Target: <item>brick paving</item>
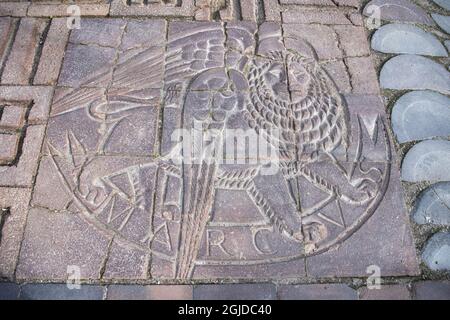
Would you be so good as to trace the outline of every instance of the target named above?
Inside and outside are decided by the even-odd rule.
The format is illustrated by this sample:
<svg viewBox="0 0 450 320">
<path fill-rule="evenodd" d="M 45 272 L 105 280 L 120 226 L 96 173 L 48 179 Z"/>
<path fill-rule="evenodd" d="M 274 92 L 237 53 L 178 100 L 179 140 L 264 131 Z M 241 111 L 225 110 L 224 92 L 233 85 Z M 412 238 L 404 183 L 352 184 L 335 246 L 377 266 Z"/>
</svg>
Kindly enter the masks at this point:
<svg viewBox="0 0 450 320">
<path fill-rule="evenodd" d="M 420 261 L 424 238 L 430 235 L 410 221 L 410 185 L 402 187 L 400 166 L 405 150 L 394 141 L 390 125 L 390 93 L 379 84 L 380 54 L 371 49 L 366 10 L 358 0 L 150 1 L 96 0 L 71 4 L 55 3 L 0 1 L 0 279 L 0 299 L 396 299 L 449 298 L 448 271 L 434 272 Z M 415 5 L 416 18 L 398 12 L 382 10 L 383 19 L 434 25 L 427 13 Z M 81 289 L 68 290 L 65 281 L 81 280 Z M 366 282 L 382 278 L 379 289 L 366 288 Z M 435 4 L 433 12 L 443 13 Z"/>
</svg>

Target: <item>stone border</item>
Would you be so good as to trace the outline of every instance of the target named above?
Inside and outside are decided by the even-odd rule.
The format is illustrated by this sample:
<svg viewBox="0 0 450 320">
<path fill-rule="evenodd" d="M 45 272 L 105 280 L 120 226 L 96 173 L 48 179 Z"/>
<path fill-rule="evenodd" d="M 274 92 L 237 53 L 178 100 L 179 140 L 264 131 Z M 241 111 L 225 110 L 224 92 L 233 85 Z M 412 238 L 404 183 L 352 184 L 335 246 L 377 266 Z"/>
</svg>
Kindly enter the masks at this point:
<svg viewBox="0 0 450 320">
<path fill-rule="evenodd" d="M 384 285 L 377 289 L 369 289 L 364 286 L 357 288 L 341 283 L 319 284 L 285 285 L 278 285 L 270 283 L 258 284 L 248 284 L 164 285 L 83 285 L 78 289 L 68 289 L 66 284 L 17 284 L 8 282 L 0 283 L 0 300 L 14 300 L 18 299 L 25 300 L 99 300 L 446 300 L 450 299 L 450 281 L 421 281 L 419 282 L 388 285 Z"/>
</svg>

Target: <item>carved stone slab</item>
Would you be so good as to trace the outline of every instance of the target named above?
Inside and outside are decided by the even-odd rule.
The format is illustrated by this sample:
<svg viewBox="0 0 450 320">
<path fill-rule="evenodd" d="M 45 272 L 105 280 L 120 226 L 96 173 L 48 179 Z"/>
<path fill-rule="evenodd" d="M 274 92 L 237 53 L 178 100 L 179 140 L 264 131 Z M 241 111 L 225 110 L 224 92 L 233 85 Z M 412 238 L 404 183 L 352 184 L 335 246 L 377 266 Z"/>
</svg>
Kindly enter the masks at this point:
<svg viewBox="0 0 450 320">
<path fill-rule="evenodd" d="M 405 209 L 397 200 L 400 190 L 382 102 L 378 95 L 362 95 L 350 90 L 344 94 L 313 45 L 291 26 L 289 38 L 283 38 L 282 26 L 270 22 L 257 26 L 253 23 L 173 22 L 107 19 L 111 30 L 106 39 L 93 37 L 107 45 L 97 45 L 76 30 L 72 32 L 53 103 L 31 205 L 40 209 L 34 210 L 27 228 L 19 268 L 21 277 L 64 278 L 64 263 L 78 264 L 74 257 L 79 257 L 86 278 L 180 279 L 241 278 L 273 279 L 328 274 L 327 269 L 316 262 L 323 256 L 327 264 L 333 264 L 333 258 L 355 257 L 354 252 L 339 248 L 354 248 L 361 263 L 357 269 L 350 266 L 344 274 L 361 274 L 363 268 L 379 262 L 387 274 L 412 274 L 418 269 Z M 59 266 L 35 268 L 36 252 L 43 250 L 52 238 L 62 238 L 54 250 Z M 397 250 L 365 250 L 364 246 L 371 243 L 374 234 Z M 52 222 L 52 211 L 59 212 L 57 227 L 48 227 L 45 232 L 53 236 L 38 237 L 39 224 Z M 144 33 L 136 32 L 140 27 L 148 29 L 164 42 L 150 41 Z M 76 234 L 97 241 L 86 247 Z M 397 248 L 408 258 L 399 261 Z M 88 249 L 92 254 L 92 263 L 85 260 Z M 349 78 L 348 69 L 337 75 Z M 397 230 L 403 230 L 401 245 L 398 236 Z"/>
</svg>

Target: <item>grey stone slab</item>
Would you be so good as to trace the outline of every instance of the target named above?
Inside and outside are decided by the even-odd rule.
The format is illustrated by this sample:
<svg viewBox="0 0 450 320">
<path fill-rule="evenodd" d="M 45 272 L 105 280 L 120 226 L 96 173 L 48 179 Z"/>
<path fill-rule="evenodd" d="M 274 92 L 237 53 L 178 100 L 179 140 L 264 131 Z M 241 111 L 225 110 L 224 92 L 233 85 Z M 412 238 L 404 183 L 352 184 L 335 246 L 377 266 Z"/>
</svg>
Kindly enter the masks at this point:
<svg viewBox="0 0 450 320">
<path fill-rule="evenodd" d="M 30 6 L 30 3 L 24 2 L 19 2 L 21 3 L 15 2 L 3 2 L 3 0 L 0 4 L 0 16 L 5 16 L 22 17 L 27 15 L 27 11 L 29 6 Z"/>
<path fill-rule="evenodd" d="M 292 8 L 282 12 L 282 19 L 283 23 L 292 24 L 290 23 L 299 24 L 312 24 L 314 23 L 328 25 L 352 25 L 351 21 L 346 17 L 344 13 L 338 10 L 334 9 L 327 9 L 321 8 L 320 10 L 315 8 Z"/>
<path fill-rule="evenodd" d="M 10 41 L 12 40 L 13 32 L 16 23 L 17 23 L 13 18 L 9 17 L 1 17 L 0 20 L 0 62 L 3 67 L 5 61 L 7 57 L 7 51 Z"/>
<path fill-rule="evenodd" d="M 409 218 L 402 195 L 402 187 L 399 181 L 398 172 L 394 163 L 391 177 L 382 202 L 375 208 L 374 212 L 360 228 L 352 233 L 349 238 L 327 252 L 307 258 L 307 274 L 311 277 L 334 277 L 359 276 L 366 277 L 373 273 L 372 268 L 378 268 L 383 276 L 416 275 L 420 273 L 419 265 L 409 222 Z M 343 215 L 348 224 L 354 212 L 348 211 Z M 328 212 L 329 217 L 333 216 Z"/>
<path fill-rule="evenodd" d="M 16 274 L 17 278 L 25 280 L 40 279 L 56 279 L 64 281 L 72 274 L 69 268 L 78 268 L 80 279 L 99 279 L 100 274 L 110 241 L 107 237 L 88 224 L 79 213 L 56 213 L 43 209 L 31 209 L 29 213 L 23 242 Z M 58 292 L 49 290 L 49 294 Z M 37 297 L 36 295 L 30 293 L 31 297 Z M 60 288 L 65 289 L 65 285 Z"/>
<path fill-rule="evenodd" d="M 447 53 L 446 50 L 439 40 L 433 35 L 415 26 L 404 24 L 387 24 L 377 30 L 372 37 L 371 45 L 374 50 L 386 53 L 390 53 L 411 54 L 446 57 Z"/>
<path fill-rule="evenodd" d="M 122 39 L 121 46 L 120 45 L 121 50 L 129 50 L 135 48 L 155 46 L 160 45 L 164 45 L 165 41 L 166 33 L 166 22 L 163 20 L 148 19 L 150 20 L 128 20 L 125 33 Z"/>
<path fill-rule="evenodd" d="M 120 44 L 121 38 L 124 32 L 126 21 L 121 19 L 110 19 L 92 18 L 90 19 L 81 19 L 79 29 L 74 29 L 71 33 L 69 41 L 74 44 L 96 45 L 117 48 Z"/>
<path fill-rule="evenodd" d="M 419 300 L 450 300 L 450 281 L 422 281 L 416 283 L 413 285 L 414 291 L 414 299 Z"/>
<path fill-rule="evenodd" d="M 147 251 L 124 247 L 114 243 L 109 251 L 108 258 L 103 275 L 103 279 L 148 279 L 148 265 L 151 258 Z"/>
<path fill-rule="evenodd" d="M 392 110 L 392 127 L 397 139 L 401 143 L 416 140 L 420 140 L 435 137 L 446 137 L 450 135 L 450 98 L 438 93 L 430 91 L 413 91 L 401 96 L 396 102 Z"/>
<path fill-rule="evenodd" d="M 0 300 L 17 300 L 19 296 L 20 289 L 19 285 L 18 285 L 14 283 L 0 283 Z"/>
<path fill-rule="evenodd" d="M 402 164 L 402 180 L 411 182 L 428 181 L 446 181 L 450 179 L 450 174 L 448 170 L 450 163 L 450 142 L 443 140 L 427 140 L 414 145 L 408 152 L 405 157 Z"/>
<path fill-rule="evenodd" d="M 58 77 L 65 51 L 70 31 L 67 27 L 67 20 L 65 19 L 57 18 L 52 20 L 51 25 L 46 38 L 44 46 L 42 50 L 41 57 L 33 82 L 36 85 L 52 85 L 56 83 Z"/>
<path fill-rule="evenodd" d="M 34 125 L 26 128 L 24 132 L 23 144 L 21 148 L 21 152 L 20 154 L 17 147 L 14 157 L 14 162 L 9 165 L 1 166 L 0 169 L 0 186 L 26 186 L 24 187 L 31 186 L 35 172 L 37 168 L 40 151 L 45 131 L 45 125 Z"/>
<path fill-rule="evenodd" d="M 29 6 L 26 14 L 29 16 L 40 17 L 63 17 L 72 16 L 72 11 L 67 9 L 69 9 L 70 4 L 59 3 L 48 3 L 32 2 Z M 80 16 L 84 17 L 89 16 L 99 17 L 100 16 L 107 16 L 109 12 L 110 7 L 110 3 L 89 3 L 77 2 L 77 5 L 80 10 Z"/>
<path fill-rule="evenodd" d="M 374 10 L 378 9 L 380 13 L 380 18 L 383 20 L 405 22 L 409 22 L 422 24 L 429 25 L 434 25 L 433 21 L 427 14 L 425 10 L 408 0 L 372 0 L 366 5 L 364 9 L 363 14 L 367 16 L 374 14 Z"/>
<path fill-rule="evenodd" d="M 450 233 L 446 232 L 440 232 L 433 235 L 427 242 L 423 250 L 422 254 L 422 258 L 426 265 L 432 270 L 439 271 L 437 270 L 450 271 Z"/>
<path fill-rule="evenodd" d="M 450 182 L 440 182 L 432 185 L 423 191 L 417 199 L 414 208 L 412 212 L 412 216 L 415 222 L 421 224 L 450 225 Z"/>
<path fill-rule="evenodd" d="M 46 26 L 46 21 L 42 19 L 24 18 L 21 21 L 9 56 L 4 68 L 1 79 L 1 83 L 5 84 L 28 85 L 31 77 L 35 57 L 41 36 Z"/>
<path fill-rule="evenodd" d="M 445 67 L 427 58 L 414 55 L 399 55 L 387 61 L 383 66 L 380 73 L 380 84 L 382 88 L 389 89 L 403 90 L 408 89 L 427 89 L 437 91 L 446 94 L 450 93 L 450 78 L 449 73 Z"/>
<path fill-rule="evenodd" d="M 276 288 L 274 284 L 221 284 L 217 285 L 213 284 L 207 284 L 205 285 L 198 285 L 194 286 L 193 295 L 194 300 L 265 300 L 272 300 L 276 299 Z"/>
<path fill-rule="evenodd" d="M 387 274 L 416 274 L 408 225 L 404 221 L 398 177 L 389 172 L 395 161 L 387 138 L 385 108 L 380 96 L 375 70 L 366 46 L 358 44 L 366 37 L 362 27 L 291 24 L 264 23 L 259 26 L 248 21 L 231 23 L 179 21 L 168 22 L 167 42 L 162 40 L 167 26 L 161 21 L 131 19 L 127 21 L 121 43 L 116 42 L 116 36 L 103 35 L 100 39 L 112 39 L 109 48 L 82 39 L 83 44 L 69 44 L 52 108 L 33 194 L 32 205 L 17 274 L 20 279 L 65 280 L 67 265 L 80 265 L 83 279 L 123 280 L 254 279 L 286 279 L 306 276 L 308 256 L 328 255 L 321 266 L 312 260 L 312 276 L 335 275 L 327 268 L 335 258 L 343 266 L 336 274 L 364 276 L 369 261 L 380 261 Z M 254 153 L 216 159 L 217 163 L 177 163 L 170 139 L 176 129 L 193 129 L 200 133 L 219 133 L 207 129 L 226 129 L 225 142 L 236 128 L 241 136 L 284 127 L 283 147 L 276 146 L 283 168 L 274 166 L 275 172 L 267 172 L 270 165 L 253 165 Z M 382 217 L 368 225 L 375 207 Z M 353 238 L 362 226 L 368 235 L 369 245 L 365 236 Z M 293 134 L 312 144 L 298 146 Z M 237 151 L 252 151 L 248 144 L 238 144 Z M 151 27 L 157 42 L 141 31 Z M 352 240 L 337 256 L 334 249 Z M 236 158 L 250 163 L 221 163 Z M 264 291 L 264 296 L 273 296 L 272 289 Z M 390 227 L 380 226 L 383 219 Z M 300 126 L 290 127 L 296 120 Z M 270 156 L 264 155 L 265 164 Z"/>
<path fill-rule="evenodd" d="M 189 285 L 109 285 L 107 291 L 107 300 L 191 300 L 193 297 L 193 287 Z"/>
<path fill-rule="evenodd" d="M 113 0 L 111 3 L 111 8 L 109 14 L 112 16 L 152 16 L 189 17 L 193 17 L 195 9 L 194 5 L 194 1 L 190 0 L 183 0 L 179 1 L 179 5 L 176 5 L 172 2 L 152 2 L 147 4 L 143 6 L 137 5 L 129 5 L 121 0 Z"/>
<path fill-rule="evenodd" d="M 357 293 L 355 290 L 344 284 L 312 284 L 310 285 L 282 285 L 278 287 L 278 293 L 279 299 L 284 300 L 357 300 Z"/>
<path fill-rule="evenodd" d="M 370 289 L 366 287 L 360 288 L 358 292 L 359 298 L 361 300 L 411 300 L 411 294 L 408 285 L 399 284 L 397 285 L 383 285 L 379 288 L 372 288 Z"/>
<path fill-rule="evenodd" d="M 342 25 L 344 26 L 335 26 L 333 27 L 337 34 L 340 45 L 343 49 L 345 57 L 350 57 L 365 56 L 369 55 L 370 51 L 367 40 L 367 36 L 364 27 Z"/>
<path fill-rule="evenodd" d="M 23 188 L 6 188 L 0 187 L 0 209 L 8 209 L 7 213 L 2 213 L 3 226 L 1 230 L 0 255 L 0 277 L 11 279 L 13 278 L 17 263 L 25 226 L 28 209 L 28 205 L 30 200 L 31 190 Z"/>
<path fill-rule="evenodd" d="M 376 95 L 380 92 L 377 75 L 374 66 L 373 61 L 371 56 L 366 57 L 350 57 L 345 59 L 347 65 L 349 70 L 350 75 L 350 79 L 352 86 L 352 93 L 360 95 Z"/>
<path fill-rule="evenodd" d="M 85 86 L 88 87 L 106 87 L 108 82 L 111 78 L 112 74 L 112 68 L 114 60 L 116 56 L 116 51 L 114 48 L 106 47 L 101 47 L 93 45 L 87 45 L 69 44 L 66 50 L 64 60 L 59 79 L 58 84 L 62 86 L 75 87 Z"/>
<path fill-rule="evenodd" d="M 446 45 L 447 51 L 450 51 L 450 40 L 447 40 L 445 41 L 444 42 L 445 47 Z"/>
<path fill-rule="evenodd" d="M 448 1 L 449 0 L 433 0 L 434 4 L 435 3 L 439 6 L 445 9 L 450 10 L 450 5 Z"/>
<path fill-rule="evenodd" d="M 305 39 L 314 49 L 320 61 L 321 60 L 329 60 L 343 57 L 342 51 L 339 49 L 332 27 L 321 25 L 314 25 L 286 24 L 282 26 L 286 36 L 287 36 L 286 45 L 292 49 L 299 50 L 298 43 L 290 38 L 298 38 Z"/>
<path fill-rule="evenodd" d="M 66 284 L 26 284 L 21 287 L 20 299 L 23 300 L 103 300 L 104 292 L 106 288 L 101 286 L 87 285 L 81 285 L 79 289 L 75 288 L 73 289 L 69 289 Z"/>
<path fill-rule="evenodd" d="M 450 34 L 450 16 L 446 16 L 437 14 L 432 14 L 432 16 L 435 21 L 441 29 L 443 29 L 446 33 Z"/>
</svg>

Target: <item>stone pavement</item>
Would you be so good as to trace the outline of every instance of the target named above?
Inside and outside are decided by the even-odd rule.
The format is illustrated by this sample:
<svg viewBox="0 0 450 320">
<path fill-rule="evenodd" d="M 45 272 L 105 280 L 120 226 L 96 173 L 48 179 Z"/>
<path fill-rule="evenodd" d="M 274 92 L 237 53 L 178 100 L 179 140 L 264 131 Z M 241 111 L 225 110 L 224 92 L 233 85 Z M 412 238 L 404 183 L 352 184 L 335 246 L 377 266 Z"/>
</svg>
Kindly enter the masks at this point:
<svg viewBox="0 0 450 320">
<path fill-rule="evenodd" d="M 0 299 L 76 298 L 93 299 L 135 298 L 156 299 L 248 298 L 265 299 L 393 299 L 450 298 L 450 177 L 448 171 L 450 152 L 449 1 L 370 0 L 257 0 L 79 1 L 67 3 L 59 1 L 0 1 L 0 279 Z M 80 290 L 68 290 L 65 283 L 83 283 Z"/>
</svg>

